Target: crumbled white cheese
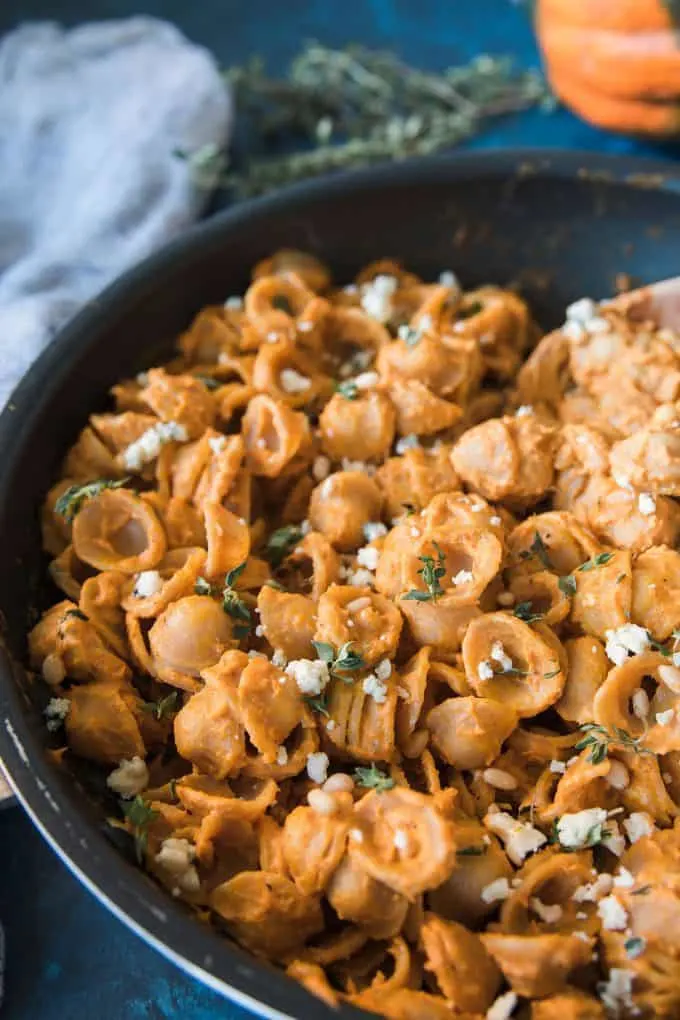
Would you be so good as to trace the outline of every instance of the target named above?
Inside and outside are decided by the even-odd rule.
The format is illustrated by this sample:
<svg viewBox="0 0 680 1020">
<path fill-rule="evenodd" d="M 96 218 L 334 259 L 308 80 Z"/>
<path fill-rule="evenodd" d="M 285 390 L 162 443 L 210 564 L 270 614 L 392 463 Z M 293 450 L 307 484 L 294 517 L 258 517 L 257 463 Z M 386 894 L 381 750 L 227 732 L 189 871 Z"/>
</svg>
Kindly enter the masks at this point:
<svg viewBox="0 0 680 1020">
<path fill-rule="evenodd" d="M 311 529 L 311 525 L 309 520 L 305 519 L 300 522 L 299 528 L 301 533 L 303 537 L 310 533 Z"/>
<path fill-rule="evenodd" d="M 230 296 L 224 303 L 224 308 L 228 310 L 238 310 L 242 309 L 243 305 L 243 301 L 242 297 L 238 296 Z"/>
<path fill-rule="evenodd" d="M 486 1020 L 509 1020 L 513 1013 L 518 1003 L 518 997 L 516 993 L 509 991 L 499 996 L 489 1008 L 486 1013 Z"/>
<path fill-rule="evenodd" d="M 313 330 L 314 326 L 314 322 L 307 320 L 299 320 L 297 323 L 297 327 L 298 331 L 303 332 L 309 332 Z"/>
<path fill-rule="evenodd" d="M 419 537 L 421 533 L 419 528 L 416 526 L 412 526 L 410 529 L 410 535 L 415 538 Z"/>
<path fill-rule="evenodd" d="M 533 414 L 534 410 L 532 405 L 522 405 L 515 411 L 515 417 L 520 417 L 529 416 Z"/>
<path fill-rule="evenodd" d="M 404 851 L 408 848 L 409 842 L 407 833 L 402 829 L 397 829 L 394 833 L 393 844 L 397 850 Z"/>
<path fill-rule="evenodd" d="M 637 688 L 633 693 L 631 697 L 631 702 L 633 714 L 642 721 L 646 721 L 648 717 L 650 709 L 650 703 L 649 698 L 645 691 L 641 688 Z"/>
<path fill-rule="evenodd" d="M 378 549 L 372 546 L 363 546 L 357 550 L 357 561 L 358 565 L 372 571 L 376 571 L 379 561 L 379 553 Z"/>
<path fill-rule="evenodd" d="M 258 658 L 267 660 L 267 656 L 262 652 L 252 649 L 247 653 L 249 659 L 256 659 Z"/>
<path fill-rule="evenodd" d="M 444 270 L 439 274 L 438 283 L 443 286 L 459 289 L 460 285 L 459 281 L 455 273 L 449 270 Z"/>
<path fill-rule="evenodd" d="M 361 286 L 361 305 L 366 314 L 382 323 L 387 323 L 392 313 L 392 298 L 398 287 L 398 281 L 396 277 L 384 274 L 379 274 L 371 281 Z"/>
<path fill-rule="evenodd" d="M 494 675 L 494 670 L 489 660 L 481 660 L 478 665 L 477 670 L 477 675 L 480 680 L 485 681 L 492 679 Z"/>
<path fill-rule="evenodd" d="M 367 371 L 355 376 L 353 381 L 358 390 L 363 391 L 371 389 L 379 383 L 380 378 L 377 372 L 373 371 Z"/>
<path fill-rule="evenodd" d="M 301 659 L 289 662 L 285 668 L 285 672 L 294 679 L 301 693 L 306 695 L 317 696 L 322 693 L 329 681 L 330 677 L 327 663 L 320 659 L 316 660 Z"/>
<path fill-rule="evenodd" d="M 362 689 L 369 696 L 373 698 L 375 702 L 381 704 L 386 701 L 388 690 L 386 684 L 381 681 L 373 672 L 363 679 Z"/>
<path fill-rule="evenodd" d="M 62 725 L 70 709 L 70 701 L 66 698 L 56 698 L 52 697 L 44 710 L 44 714 L 46 721 L 46 727 L 48 731 L 53 732 L 57 731 Z"/>
<path fill-rule="evenodd" d="M 597 912 L 602 921 L 603 928 L 607 930 L 625 930 L 628 922 L 628 916 L 626 911 L 615 895 L 610 895 L 605 897 L 598 903 Z"/>
<path fill-rule="evenodd" d="M 545 904 L 537 897 L 532 897 L 528 903 L 536 915 L 543 921 L 548 924 L 553 924 L 558 922 L 562 916 L 563 912 L 562 907 L 558 904 Z"/>
<path fill-rule="evenodd" d="M 563 847 L 571 849 L 584 846 L 588 841 L 593 828 L 606 822 L 607 818 L 607 811 L 601 808 L 592 808 L 573 813 L 566 813 L 557 821 L 557 832 L 560 843 Z"/>
<path fill-rule="evenodd" d="M 364 568 L 360 568 L 356 570 L 348 570 L 345 577 L 349 586 L 363 587 L 372 585 L 375 581 L 374 574 Z"/>
<path fill-rule="evenodd" d="M 331 466 L 331 462 L 329 458 L 323 455 L 319 455 L 315 459 L 312 466 L 312 473 L 315 479 L 320 482 L 326 479 L 330 472 Z"/>
<path fill-rule="evenodd" d="M 567 767 L 565 763 L 558 760 L 552 760 L 549 764 L 549 768 L 550 772 L 557 774 L 565 774 Z"/>
<path fill-rule="evenodd" d="M 641 654 L 650 647 L 650 639 L 648 631 L 637 624 L 627 623 L 615 629 L 609 629 L 605 631 L 606 644 L 605 649 L 608 658 L 617 665 L 622 665 L 626 660 L 629 654 Z"/>
<path fill-rule="evenodd" d="M 634 974 L 622 968 L 610 968 L 608 980 L 598 984 L 597 989 L 602 1003 L 612 1016 L 621 1016 L 622 1009 L 631 1011 L 634 1007 L 632 993 Z"/>
<path fill-rule="evenodd" d="M 495 641 L 492 646 L 490 653 L 490 658 L 500 666 L 503 672 L 507 672 L 513 669 L 513 663 L 511 658 L 505 651 L 503 644 L 499 641 Z"/>
<path fill-rule="evenodd" d="M 675 681 L 676 685 L 675 688 L 669 680 L 664 680 L 665 683 L 673 689 L 676 693 L 680 693 L 680 652 L 674 652 L 671 657 L 672 659 L 673 667 L 679 671 L 679 673 L 675 675 Z M 659 669 L 659 675 L 662 675 L 661 670 L 670 668 L 661 666 Z"/>
<path fill-rule="evenodd" d="M 376 665 L 374 670 L 375 674 L 380 681 L 385 681 L 392 675 L 392 664 L 388 658 L 384 658 Z"/>
<path fill-rule="evenodd" d="M 374 464 L 370 464 L 364 461 L 357 460 L 353 460 L 349 458 L 343 457 L 341 461 L 341 466 L 343 471 L 352 472 L 357 472 L 365 474 L 369 477 L 373 477 L 375 474 L 377 469 Z"/>
<path fill-rule="evenodd" d="M 278 746 L 276 761 L 279 766 L 285 766 L 288 762 L 288 752 L 284 745 Z"/>
<path fill-rule="evenodd" d="M 220 435 L 221 436 L 210 437 L 208 440 L 209 447 L 214 454 L 219 454 L 224 450 L 227 441 L 226 436 Z"/>
<path fill-rule="evenodd" d="M 635 843 L 640 839 L 653 833 L 656 828 L 650 816 L 645 812 L 633 812 L 623 822 L 623 826 L 630 842 Z"/>
<path fill-rule="evenodd" d="M 200 887 L 200 878 L 193 862 L 196 855 L 194 846 L 187 839 L 171 837 L 162 841 L 159 851 L 155 857 L 156 862 L 160 865 L 175 878 L 180 889 L 186 892 L 197 892 Z"/>
<path fill-rule="evenodd" d="M 635 879 L 629 870 L 622 866 L 621 866 L 613 881 L 614 886 L 621 888 L 629 888 L 633 886 L 635 882 Z"/>
<path fill-rule="evenodd" d="M 163 580 L 160 573 L 156 570 L 143 571 L 136 575 L 133 593 L 135 597 L 141 598 L 153 596 L 159 592 L 163 586 Z"/>
<path fill-rule="evenodd" d="M 452 583 L 456 586 L 464 585 L 473 581 L 474 577 L 473 573 L 469 570 L 461 569 L 452 578 Z"/>
<path fill-rule="evenodd" d="M 326 728 L 328 732 L 332 732 L 336 727 L 336 723 L 334 719 L 329 719 L 326 723 Z"/>
<path fill-rule="evenodd" d="M 493 526 L 499 526 L 502 524 L 502 520 L 500 516 L 494 515 L 489 518 L 489 523 Z"/>
<path fill-rule="evenodd" d="M 327 754 L 323 752 L 313 752 L 307 756 L 306 767 L 307 773 L 310 779 L 320 785 L 326 781 L 329 764 L 329 758 Z"/>
<path fill-rule="evenodd" d="M 66 670 L 63 661 L 58 653 L 54 652 L 47 655 L 43 661 L 41 669 L 43 678 L 49 686 L 57 686 L 62 683 L 66 676 Z"/>
<path fill-rule="evenodd" d="M 381 537 L 386 536 L 388 529 L 382 522 L 368 521 L 363 526 L 363 533 L 367 542 L 372 542 Z"/>
<path fill-rule="evenodd" d="M 140 387 L 145 387 L 148 385 L 149 379 L 147 372 L 139 372 L 136 376 L 136 381 Z"/>
<path fill-rule="evenodd" d="M 123 451 L 122 458 L 126 470 L 134 472 L 140 471 L 144 465 L 153 461 L 158 457 L 163 445 L 171 441 L 186 442 L 189 437 L 186 427 L 173 421 L 157 423 L 149 428 Z"/>
<path fill-rule="evenodd" d="M 106 781 L 108 787 L 125 799 L 133 798 L 147 787 L 149 780 L 149 775 L 147 767 L 143 759 L 135 755 L 132 759 L 122 759 L 117 768 L 110 773 Z"/>
<path fill-rule="evenodd" d="M 592 882 L 578 887 L 574 892 L 570 898 L 575 902 L 596 902 L 610 893 L 613 885 L 613 881 L 612 876 L 606 873 L 602 873 Z"/>
<path fill-rule="evenodd" d="M 352 283 L 347 285 L 342 288 L 343 292 L 349 295 L 353 295 L 357 293 L 359 289 L 357 285 Z"/>
<path fill-rule="evenodd" d="M 265 637 L 265 629 L 262 624 L 258 624 L 255 629 L 255 637 Z"/>
<path fill-rule="evenodd" d="M 488 812 L 483 822 L 489 830 L 500 836 L 503 841 L 507 855 L 514 864 L 519 865 L 530 854 L 536 851 L 547 842 L 547 837 L 529 823 L 514 819 L 509 813 L 500 811 Z"/>
<path fill-rule="evenodd" d="M 597 305 L 592 299 L 586 297 L 578 300 L 566 307 L 566 320 L 586 324 L 596 315 Z"/>
<path fill-rule="evenodd" d="M 275 649 L 272 655 L 271 661 L 274 666 L 280 669 L 285 669 L 287 663 L 287 659 L 285 655 L 281 649 Z"/>
<path fill-rule="evenodd" d="M 496 768 L 487 768 L 482 772 L 482 777 L 487 784 L 495 788 L 502 790 L 512 790 L 516 788 L 518 784 L 514 776 L 504 770 Z"/>
<path fill-rule="evenodd" d="M 672 708 L 665 711 L 656 713 L 655 715 L 656 723 L 662 726 L 666 726 L 670 725 L 675 717 L 675 709 Z"/>
<path fill-rule="evenodd" d="M 307 377 L 301 374 L 292 368 L 284 368 L 281 372 L 279 377 L 282 388 L 286 393 L 293 394 L 297 394 L 307 391 L 312 385 L 311 380 Z"/>
<path fill-rule="evenodd" d="M 638 508 L 640 513 L 645 516 L 650 516 L 656 513 L 656 500 L 653 494 L 644 492 L 639 494 L 638 499 Z"/>
<path fill-rule="evenodd" d="M 417 434 L 412 433 L 400 438 L 395 445 L 395 452 L 400 456 L 410 449 L 416 449 L 420 447 L 420 443 Z"/>
<path fill-rule="evenodd" d="M 484 902 L 489 904 L 498 901 L 505 900 L 510 894 L 510 886 L 507 878 L 502 877 L 493 881 L 482 888 L 480 894 L 481 898 Z"/>
<path fill-rule="evenodd" d="M 359 829 L 350 829 L 348 833 L 349 837 L 353 839 L 354 841 L 359 843 L 363 842 L 363 832 Z"/>
</svg>

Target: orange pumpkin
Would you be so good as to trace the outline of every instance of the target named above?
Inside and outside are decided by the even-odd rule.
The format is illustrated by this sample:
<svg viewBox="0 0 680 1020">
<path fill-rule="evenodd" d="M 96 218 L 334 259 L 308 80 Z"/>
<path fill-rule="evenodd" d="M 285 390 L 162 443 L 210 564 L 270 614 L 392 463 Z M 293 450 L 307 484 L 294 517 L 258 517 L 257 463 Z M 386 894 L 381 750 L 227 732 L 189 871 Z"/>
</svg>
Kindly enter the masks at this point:
<svg viewBox="0 0 680 1020">
<path fill-rule="evenodd" d="M 602 127 L 626 133 L 666 136 L 680 133 L 680 0 L 537 0 L 535 14 L 537 32 L 549 80 L 557 96 L 583 118 Z"/>
</svg>

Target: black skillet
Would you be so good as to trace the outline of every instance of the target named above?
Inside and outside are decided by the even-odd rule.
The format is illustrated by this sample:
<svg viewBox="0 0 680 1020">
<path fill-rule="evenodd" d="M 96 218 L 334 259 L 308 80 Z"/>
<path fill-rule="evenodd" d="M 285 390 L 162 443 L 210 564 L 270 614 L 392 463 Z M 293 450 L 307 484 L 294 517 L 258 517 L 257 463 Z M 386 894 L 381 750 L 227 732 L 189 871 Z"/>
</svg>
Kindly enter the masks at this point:
<svg viewBox="0 0 680 1020">
<path fill-rule="evenodd" d="M 676 275 L 680 269 L 680 175 L 668 164 L 584 154 L 529 150 L 480 153 L 405 164 L 303 185 L 215 217 L 137 267 L 88 305 L 28 373 L 0 418 L 0 534 L 4 552 L 0 577 L 0 609 L 4 617 L 6 650 L 0 647 L 0 752 L 21 801 L 46 839 L 83 883 L 124 922 L 191 975 L 263 1016 L 305 1018 L 366 1016 L 348 1007 L 333 1012 L 282 974 L 258 962 L 193 918 L 124 857 L 115 845 L 87 771 L 75 777 L 62 774 L 45 755 L 49 740 L 38 709 L 43 692 L 30 689 L 22 669 L 26 631 L 46 597 L 38 521 L 39 506 L 65 451 L 92 410 L 105 408 L 110 384 L 157 361 L 199 308 L 245 290 L 249 267 L 281 246 L 306 248 L 331 264 L 338 280 L 345 280 L 366 262 L 381 256 L 395 257 L 430 279 L 446 268 L 455 270 L 465 285 L 518 282 L 545 328 L 560 322 L 565 305 L 578 297 L 612 295 L 617 274 L 626 273 L 637 284 Z"/>
</svg>

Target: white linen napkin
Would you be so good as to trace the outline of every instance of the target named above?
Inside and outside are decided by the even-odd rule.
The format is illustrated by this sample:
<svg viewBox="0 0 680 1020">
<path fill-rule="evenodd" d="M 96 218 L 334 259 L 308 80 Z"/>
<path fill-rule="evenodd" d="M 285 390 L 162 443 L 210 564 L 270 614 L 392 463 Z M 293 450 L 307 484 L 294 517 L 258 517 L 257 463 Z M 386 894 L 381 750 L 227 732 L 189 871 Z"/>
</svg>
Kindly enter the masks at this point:
<svg viewBox="0 0 680 1020">
<path fill-rule="evenodd" d="M 24 24 L 0 40 L 0 407 L 32 361 L 76 310 L 113 278 L 196 219 L 207 196 L 192 183 L 190 167 L 173 153 L 226 142 L 232 119 L 231 95 L 211 54 L 188 40 L 172 25 L 144 16 L 124 20 L 94 23 L 67 30 L 52 22 Z"/>
</svg>

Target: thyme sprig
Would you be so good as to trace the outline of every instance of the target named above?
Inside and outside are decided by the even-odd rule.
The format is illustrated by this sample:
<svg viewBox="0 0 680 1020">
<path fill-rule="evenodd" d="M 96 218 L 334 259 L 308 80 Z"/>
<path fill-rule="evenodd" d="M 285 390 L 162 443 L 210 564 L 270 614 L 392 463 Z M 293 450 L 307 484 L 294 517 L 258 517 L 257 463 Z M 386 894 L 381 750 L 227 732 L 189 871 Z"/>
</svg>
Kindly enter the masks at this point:
<svg viewBox="0 0 680 1020">
<path fill-rule="evenodd" d="M 177 710 L 179 706 L 179 693 L 174 691 L 164 697 L 160 698 L 154 702 L 149 702 L 145 703 L 141 706 L 143 711 L 153 714 L 154 718 L 158 721 L 171 717 Z"/>
<path fill-rule="evenodd" d="M 650 754 L 654 753 L 642 745 L 643 737 L 634 737 L 618 726 L 612 726 L 612 733 L 604 726 L 592 723 L 588 723 L 578 727 L 584 735 L 575 745 L 575 751 L 589 749 L 587 760 L 593 764 L 597 765 L 606 759 L 612 747 L 619 746 L 625 751 L 641 754 Z"/>
<path fill-rule="evenodd" d="M 302 529 L 296 525 L 287 525 L 277 529 L 271 533 L 267 541 L 265 554 L 268 561 L 273 567 L 278 567 L 303 537 Z"/>
<path fill-rule="evenodd" d="M 613 558 L 614 554 L 610 552 L 602 552 L 582 564 L 577 568 L 577 572 L 587 572 L 605 565 Z"/>
<path fill-rule="evenodd" d="M 352 672 L 363 668 L 365 664 L 362 654 L 352 649 L 352 642 L 345 642 L 336 653 L 332 645 L 324 642 L 311 641 L 317 653 L 318 657 L 328 665 L 329 672 L 335 676 L 348 672 Z M 346 682 L 352 681 L 341 675 L 338 677 Z"/>
<path fill-rule="evenodd" d="M 257 57 L 244 66 L 232 68 L 225 74 L 235 93 L 236 106 L 245 118 L 244 133 L 250 150 L 242 168 L 226 168 L 226 154 L 211 145 L 180 157 L 188 159 L 197 182 L 211 188 L 218 182 L 244 196 L 261 193 L 305 177 L 392 160 L 433 153 L 458 144 L 483 130 L 491 119 L 533 108 L 552 109 L 556 103 L 539 72 L 516 70 L 510 58 L 481 55 L 466 64 L 432 74 L 407 65 L 394 54 L 353 46 L 336 50 L 310 41 L 292 62 L 284 78 L 271 78 Z"/>
<path fill-rule="evenodd" d="M 214 596 L 221 593 L 223 611 L 236 622 L 233 631 L 235 637 L 240 639 L 246 636 L 250 630 L 252 623 L 252 613 L 238 592 L 234 588 L 236 582 L 246 567 L 246 560 L 226 574 L 224 584 L 220 593 L 220 588 L 201 576 L 197 578 L 193 588 L 196 595 Z"/>
<path fill-rule="evenodd" d="M 536 557 L 546 570 L 552 571 L 554 568 L 549 556 L 548 549 L 540 533 L 536 530 L 534 533 L 534 538 L 528 549 L 522 551 L 520 554 L 520 560 L 526 560 Z"/>
<path fill-rule="evenodd" d="M 437 543 L 433 542 L 434 547 L 437 554 L 437 559 L 429 555 L 417 557 L 423 565 L 417 572 L 422 578 L 428 591 L 414 589 L 401 596 L 405 600 L 411 600 L 423 602 L 428 601 L 436 602 L 439 597 L 445 593 L 439 580 L 446 574 L 445 555 Z"/>
<path fill-rule="evenodd" d="M 537 622 L 543 619 L 545 615 L 544 613 L 537 613 L 533 611 L 533 606 L 531 601 L 525 601 L 516 604 L 513 610 L 513 615 L 524 622 L 529 623 Z"/>
<path fill-rule="evenodd" d="M 86 500 L 96 497 L 105 489 L 116 489 L 124 486 L 131 480 L 127 477 L 122 479 L 100 479 L 81 485 L 73 485 L 66 489 L 55 502 L 54 512 L 63 517 L 67 522 L 71 523 L 82 507 Z"/>
<path fill-rule="evenodd" d="M 352 401 L 357 399 L 359 394 L 359 389 L 356 383 L 353 379 L 348 379 L 335 384 L 335 391 L 348 400 Z"/>
<path fill-rule="evenodd" d="M 137 795 L 131 801 L 121 801 L 121 810 L 125 818 L 132 826 L 136 857 L 139 863 L 143 863 L 146 852 L 148 839 L 148 825 L 159 816 L 159 812 L 149 806 L 141 796 Z"/>
<path fill-rule="evenodd" d="M 393 788 L 396 782 L 373 763 L 370 767 L 357 767 L 354 771 L 354 777 L 356 782 L 361 786 L 367 788 L 374 789 L 378 792 L 383 792 Z"/>
</svg>

